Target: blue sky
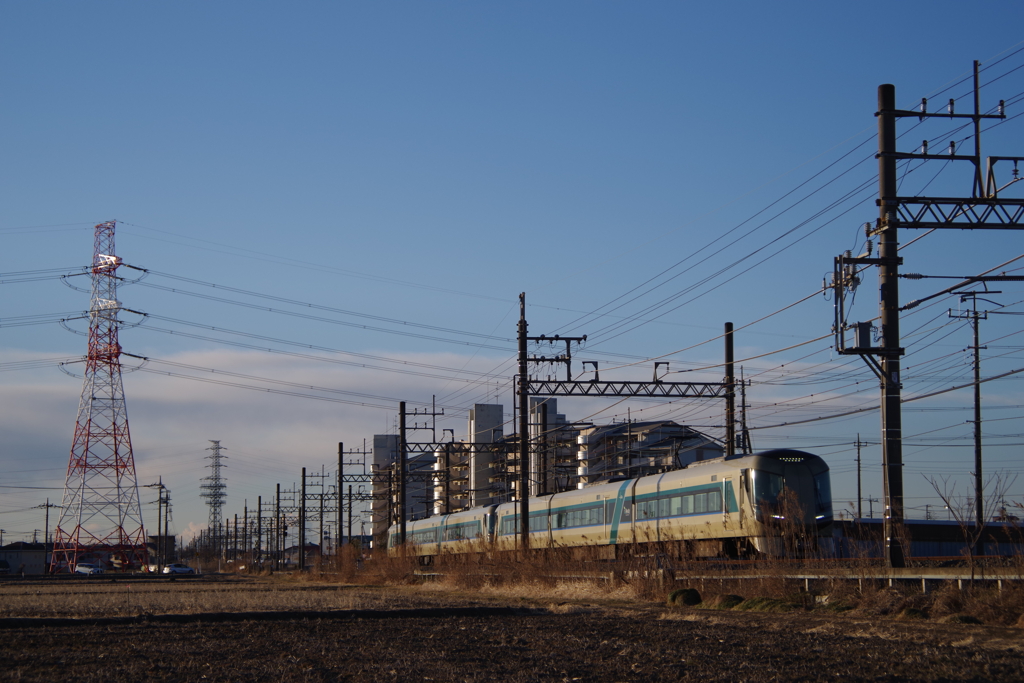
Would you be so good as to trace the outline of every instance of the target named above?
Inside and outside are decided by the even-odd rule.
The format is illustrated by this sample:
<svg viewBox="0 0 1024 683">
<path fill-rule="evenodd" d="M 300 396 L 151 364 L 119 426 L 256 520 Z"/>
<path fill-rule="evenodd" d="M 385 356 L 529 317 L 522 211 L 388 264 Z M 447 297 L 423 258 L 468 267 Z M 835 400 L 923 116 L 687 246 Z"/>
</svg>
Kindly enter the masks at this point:
<svg viewBox="0 0 1024 683">
<path fill-rule="evenodd" d="M 374 404 L 439 400 L 449 416 L 440 424 L 464 435 L 466 406 L 499 398 L 509 410 L 517 293 L 527 291 L 531 333 L 589 334 L 582 355 L 623 378 L 650 376 L 649 358 L 667 356 L 674 370 L 708 368 L 681 376 L 713 382 L 720 374 L 722 323 L 746 325 L 816 292 L 839 252 L 863 247 L 861 224 L 874 218 L 876 86 L 895 83 L 900 107 L 964 97 L 972 59 L 983 61 L 983 109 L 1024 92 L 1020 3 L 994 2 L 970 9 L 959 3 L 466 3 L 7 3 L 0 4 L 0 145 L 0 273 L 68 268 L 89 262 L 94 223 L 116 218 L 118 255 L 155 273 L 120 294 L 125 305 L 155 317 L 121 335 L 125 350 L 155 359 L 372 395 Z M 331 469 L 338 440 L 354 445 L 394 428 L 396 411 L 221 387 L 143 371 L 125 377 L 140 484 L 162 477 L 172 490 L 179 532 L 206 523 L 198 488 L 209 438 L 228 446 L 228 514 L 297 480 L 301 466 Z M 51 363 L 0 373 L 0 485 L 0 501 L 0 527 L 20 535 L 42 527 L 41 502 L 59 500 L 81 384 Z M 876 397 L 867 367 L 830 354 L 827 339 L 746 362 L 753 425 L 765 426 L 870 404 Z M 85 342 L 45 316 L 87 308 L 87 296 L 52 279 L 15 283 L 7 276 L 0 307 L 0 363 L 84 354 Z M 968 391 L 921 403 L 904 417 L 907 432 L 951 439 L 907 446 L 909 505 L 935 504 L 925 473 L 969 483 Z M 970 276 L 1024 253 L 1017 233 L 932 233 L 907 249 L 905 271 Z M 922 347 L 905 361 L 922 372 L 911 393 L 953 386 L 968 373 L 969 332 L 941 317 L 955 298 L 904 321 Z M 833 464 L 837 502 L 853 498 L 852 440 L 878 440 L 878 415 L 870 414 L 813 425 L 756 431 L 756 446 L 795 445 L 819 452 Z M 829 334 L 832 303 L 820 295 L 738 332 L 738 358 L 751 358 Z M 294 350 L 277 340 L 431 366 L 428 377 L 317 362 L 158 331 L 244 341 L 197 326 L 224 328 L 272 339 L 250 345 Z M 1014 379 L 985 385 L 993 468 L 1019 469 L 1021 398 Z M 277 306 L 242 294 L 228 296 L 167 274 L 386 319 L 319 311 L 342 325 L 244 308 L 150 287 L 156 285 Z M 627 409 L 715 429 L 722 421 L 715 408 L 562 401 L 569 419 L 622 420 Z M 968 173 L 938 162 L 906 169 L 901 192 L 952 196 L 970 194 Z M 1015 315 L 984 321 L 985 375 L 1015 369 Z M 985 154 L 1024 155 L 1020 118 L 984 133 Z M 900 139 L 905 152 L 954 130 L 950 122 L 933 119 Z M 877 446 L 865 450 L 865 495 L 880 496 Z M 857 320 L 877 314 L 872 272 L 857 299 Z M 903 283 L 904 302 L 942 288 L 946 280 Z M 314 354 L 398 369 L 410 366 L 310 350 Z M 41 315 L 47 324 L 12 327 L 11 317 Z M 996 300 L 1007 305 L 1024 298 L 1011 283 Z M 780 414 L 780 400 L 801 406 Z"/>
</svg>

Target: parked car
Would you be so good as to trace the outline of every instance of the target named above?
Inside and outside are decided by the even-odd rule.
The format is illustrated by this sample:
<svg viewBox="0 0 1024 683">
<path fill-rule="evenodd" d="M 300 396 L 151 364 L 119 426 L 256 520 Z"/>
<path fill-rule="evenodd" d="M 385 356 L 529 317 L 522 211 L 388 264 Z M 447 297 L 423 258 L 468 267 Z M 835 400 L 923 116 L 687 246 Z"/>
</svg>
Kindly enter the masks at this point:
<svg viewBox="0 0 1024 683">
<path fill-rule="evenodd" d="M 98 564 L 86 562 L 78 562 L 75 568 L 75 574 L 82 574 L 91 575 L 96 574 L 104 574 L 104 568 Z"/>
<path fill-rule="evenodd" d="M 182 563 L 172 563 L 165 566 L 163 569 L 163 574 L 195 574 L 195 570 Z"/>
<path fill-rule="evenodd" d="M 6 560 L 0 560 L 0 574 L 10 574 L 11 570 L 9 564 Z"/>
</svg>

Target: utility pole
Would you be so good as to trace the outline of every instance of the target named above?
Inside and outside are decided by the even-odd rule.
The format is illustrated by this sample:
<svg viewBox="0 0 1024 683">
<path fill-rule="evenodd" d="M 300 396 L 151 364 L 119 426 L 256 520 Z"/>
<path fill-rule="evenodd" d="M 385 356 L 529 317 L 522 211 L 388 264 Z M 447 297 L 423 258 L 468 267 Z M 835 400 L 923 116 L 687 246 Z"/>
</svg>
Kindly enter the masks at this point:
<svg viewBox="0 0 1024 683">
<path fill-rule="evenodd" d="M 406 521 L 406 488 L 407 454 L 406 413 L 406 402 L 400 401 L 399 453 L 399 457 L 397 477 L 398 495 L 399 545 L 404 545 L 406 541 L 407 526 Z"/>
<path fill-rule="evenodd" d="M 548 410 L 548 405 L 546 401 L 540 404 L 541 422 L 540 429 L 541 441 L 539 457 L 539 479 L 538 486 L 540 495 L 547 495 L 549 441 L 548 434 L 549 427 Z"/>
<path fill-rule="evenodd" d="M 258 511 L 256 527 L 256 537 L 254 547 L 254 556 L 253 561 L 257 566 L 258 569 L 262 569 L 263 564 L 262 531 L 263 511 L 262 496 L 258 496 L 258 504 L 257 509 Z"/>
<path fill-rule="evenodd" d="M 165 537 L 170 536 L 169 531 L 170 510 L 171 504 L 171 500 L 170 495 L 171 491 L 168 487 L 163 487 L 163 510 L 164 512 L 163 527 Z M 165 555 L 167 552 L 166 543 L 164 543 L 163 550 Z"/>
<path fill-rule="evenodd" d="M 949 314 L 950 318 L 969 319 L 973 332 L 973 365 L 974 383 L 973 387 L 974 419 L 974 473 L 975 495 L 975 521 L 979 539 L 976 545 L 976 555 L 984 555 L 984 544 L 980 539 L 980 532 L 985 523 L 984 508 L 984 489 L 982 461 L 982 424 L 981 399 L 980 350 L 988 348 L 980 346 L 980 320 L 987 319 L 987 311 L 979 312 L 977 306 L 978 294 L 1000 294 L 1002 291 L 989 291 L 981 292 L 973 291 L 960 294 L 961 303 L 971 300 L 972 309 L 965 313 L 955 313 L 950 309 Z"/>
<path fill-rule="evenodd" d="M 841 354 L 860 355 L 880 380 L 881 404 L 885 555 L 890 568 L 905 567 L 905 552 L 897 532 L 904 519 L 900 358 L 905 352 L 901 345 L 899 313 L 917 305 L 919 301 L 900 308 L 898 285 L 902 260 L 898 254 L 898 229 L 959 229 L 989 228 L 1018 230 L 1024 228 L 1024 199 L 998 199 L 998 187 L 995 180 L 995 164 L 1001 161 L 1021 161 L 1024 157 L 988 157 L 987 172 L 983 172 L 980 137 L 982 119 L 1005 119 L 1004 104 L 1000 102 L 997 114 L 981 114 L 978 65 L 974 62 L 974 114 L 955 114 L 953 99 L 945 112 L 928 112 L 926 99 L 917 111 L 896 109 L 895 85 L 885 84 L 878 87 L 878 110 L 879 216 L 874 226 L 867 225 L 867 236 L 879 238 L 878 258 L 872 258 L 870 240 L 866 253 L 854 258 L 850 252 L 836 258 L 831 286 L 835 289 L 835 348 Z M 972 197 L 942 197 L 898 196 L 897 162 L 911 159 L 953 161 L 968 161 L 975 164 Z M 952 142 L 948 154 L 929 154 L 925 143 L 922 153 L 902 153 L 897 150 L 896 120 L 905 117 L 922 119 L 934 117 L 971 119 L 974 127 L 975 155 L 958 155 Z M 844 293 L 855 290 L 860 281 L 858 266 L 878 266 L 880 322 L 880 346 L 875 346 L 871 338 L 871 322 L 847 324 Z M 856 329 L 855 344 L 848 347 L 845 337 L 850 328 Z"/>
<path fill-rule="evenodd" d="M 249 524 L 247 500 L 245 498 L 243 513 L 243 539 L 242 543 L 243 555 L 247 567 L 251 567 L 251 559 L 249 529 Z"/>
<path fill-rule="evenodd" d="M 734 456 L 736 451 L 736 427 L 734 357 L 733 336 L 733 323 L 726 321 L 724 329 L 725 353 L 725 376 L 723 382 L 726 388 L 725 398 L 726 404 L 726 431 L 725 444 L 726 457 Z"/>
<path fill-rule="evenodd" d="M 527 346 L 527 336 L 528 326 L 525 313 L 525 291 L 520 296 L 520 319 L 518 324 L 519 398 L 519 477 L 518 495 L 520 519 L 520 548 L 524 551 L 529 550 L 530 543 L 529 532 L 529 462 L 530 458 L 529 437 L 529 421 L 528 417 L 530 389 L 529 384 Z"/>
<path fill-rule="evenodd" d="M 301 495 L 299 509 L 299 527 L 298 531 L 299 539 L 298 543 L 299 551 L 298 567 L 300 571 L 305 569 L 306 519 L 306 468 L 302 467 L 302 476 Z"/>
<path fill-rule="evenodd" d="M 878 134 L 879 138 L 879 226 L 881 230 L 879 249 L 879 275 L 882 348 L 880 355 L 882 404 L 883 482 L 885 493 L 884 533 L 887 558 L 891 567 L 905 567 L 905 550 L 898 539 L 897 529 L 903 522 L 903 483 L 900 358 L 904 351 L 900 347 L 898 276 L 898 267 L 901 261 L 898 255 L 897 227 L 898 185 L 896 147 L 895 86 L 884 85 L 879 88 Z"/>
<path fill-rule="evenodd" d="M 858 432 L 856 445 L 857 451 L 856 464 L 857 462 L 857 514 L 858 518 L 862 518 L 862 487 L 861 464 L 861 443 L 859 434 Z"/>
<path fill-rule="evenodd" d="M 274 570 L 279 569 L 279 563 L 283 540 L 281 532 L 281 522 L 280 509 L 281 495 L 280 482 L 276 486 L 276 495 L 274 525 Z"/>
<path fill-rule="evenodd" d="M 322 470 L 320 480 L 319 509 L 319 540 L 318 538 L 319 551 L 321 558 L 323 554 L 324 538 L 324 488 L 323 484 L 325 474 L 322 465 Z"/>
<path fill-rule="evenodd" d="M 753 453 L 751 437 L 747 421 L 747 410 L 746 393 L 745 391 L 747 384 L 744 378 L 743 368 L 741 365 L 740 372 L 740 382 L 739 382 L 741 398 L 741 439 L 743 447 L 743 452 L 748 455 Z"/>
<path fill-rule="evenodd" d="M 342 482 L 345 480 L 345 445 L 342 441 L 338 441 L 338 479 L 335 485 L 335 489 L 338 494 L 338 530 L 337 553 L 340 557 L 341 549 L 345 540 L 343 534 L 345 515 L 344 507 L 341 503 Z M 352 542 L 351 536 L 349 536 L 348 543 Z"/>
<path fill-rule="evenodd" d="M 349 539 L 349 545 L 351 543 L 353 520 L 353 494 L 351 483 L 348 487 L 348 520 L 347 535 Z"/>
<path fill-rule="evenodd" d="M 158 507 L 157 518 L 158 525 L 156 538 L 157 572 L 161 570 L 164 563 L 166 551 L 164 537 L 167 533 L 166 524 L 166 518 L 164 514 L 164 507 L 166 504 L 165 493 L 166 487 L 162 484 L 162 475 L 156 483 L 143 486 L 149 488 L 156 488 L 158 491 L 158 498 L 157 503 Z"/>
</svg>

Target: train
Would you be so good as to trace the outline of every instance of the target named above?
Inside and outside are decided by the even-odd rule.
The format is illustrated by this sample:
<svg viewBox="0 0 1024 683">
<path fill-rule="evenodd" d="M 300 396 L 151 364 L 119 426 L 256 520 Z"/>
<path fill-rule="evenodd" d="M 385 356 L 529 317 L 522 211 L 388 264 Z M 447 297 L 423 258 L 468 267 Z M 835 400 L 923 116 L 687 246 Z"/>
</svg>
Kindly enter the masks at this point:
<svg viewBox="0 0 1024 683">
<path fill-rule="evenodd" d="M 775 449 L 753 454 L 727 456 L 694 462 L 685 467 L 652 475 L 621 479 L 529 499 L 529 545 L 530 549 L 585 548 L 597 559 L 613 560 L 654 547 L 684 557 L 754 558 L 812 551 L 831 537 L 833 514 L 829 467 L 821 457 L 794 449 Z M 518 549 L 521 532 L 517 501 L 458 511 L 407 522 L 404 550 L 398 524 L 388 530 L 388 554 L 393 556 L 403 552 L 414 554 L 423 565 L 448 555 Z"/>
</svg>

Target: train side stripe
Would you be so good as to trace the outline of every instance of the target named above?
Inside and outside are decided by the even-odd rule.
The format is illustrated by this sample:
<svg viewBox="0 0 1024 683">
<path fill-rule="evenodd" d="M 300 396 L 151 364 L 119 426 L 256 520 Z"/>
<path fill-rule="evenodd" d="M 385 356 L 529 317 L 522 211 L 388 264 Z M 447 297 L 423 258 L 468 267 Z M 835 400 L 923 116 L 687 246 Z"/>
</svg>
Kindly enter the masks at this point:
<svg viewBox="0 0 1024 683">
<path fill-rule="evenodd" d="M 616 500 L 611 522 L 612 525 L 610 530 L 609 543 L 613 545 L 616 544 L 621 513 L 623 507 L 625 491 L 632 480 L 628 480 L 623 482 L 616 497 Z"/>
</svg>

